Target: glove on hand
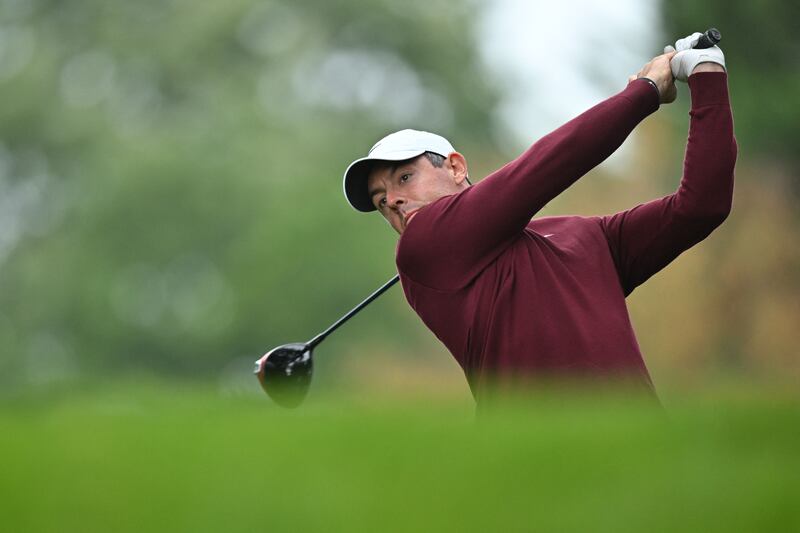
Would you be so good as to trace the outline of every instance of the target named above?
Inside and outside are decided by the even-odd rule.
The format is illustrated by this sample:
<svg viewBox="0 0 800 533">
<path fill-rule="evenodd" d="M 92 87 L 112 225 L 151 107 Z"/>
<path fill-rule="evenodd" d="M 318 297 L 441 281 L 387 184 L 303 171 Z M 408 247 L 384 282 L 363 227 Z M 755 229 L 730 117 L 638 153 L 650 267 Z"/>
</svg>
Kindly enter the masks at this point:
<svg viewBox="0 0 800 533">
<path fill-rule="evenodd" d="M 699 64 L 705 62 L 710 62 L 718 64 L 725 68 L 724 54 L 721 49 L 717 46 L 705 49 L 694 49 L 692 48 L 703 34 L 696 32 L 691 35 L 677 41 L 674 48 L 670 46 L 665 47 L 664 52 L 666 53 L 677 50 L 679 52 L 674 55 L 670 62 L 673 75 L 679 81 L 687 82 L 695 67 Z"/>
</svg>

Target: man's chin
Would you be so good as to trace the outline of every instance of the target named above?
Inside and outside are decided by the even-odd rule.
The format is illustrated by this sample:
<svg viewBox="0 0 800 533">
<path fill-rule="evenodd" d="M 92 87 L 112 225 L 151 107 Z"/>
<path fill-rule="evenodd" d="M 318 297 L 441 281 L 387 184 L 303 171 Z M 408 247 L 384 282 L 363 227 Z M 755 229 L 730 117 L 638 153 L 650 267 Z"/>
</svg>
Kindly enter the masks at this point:
<svg viewBox="0 0 800 533">
<path fill-rule="evenodd" d="M 395 228 L 398 232 L 398 233 L 402 235 L 402 234 L 408 226 L 410 223 L 412 219 L 417 213 L 417 211 L 413 211 L 415 212 L 410 213 L 408 217 L 400 223 L 400 228 Z"/>
</svg>

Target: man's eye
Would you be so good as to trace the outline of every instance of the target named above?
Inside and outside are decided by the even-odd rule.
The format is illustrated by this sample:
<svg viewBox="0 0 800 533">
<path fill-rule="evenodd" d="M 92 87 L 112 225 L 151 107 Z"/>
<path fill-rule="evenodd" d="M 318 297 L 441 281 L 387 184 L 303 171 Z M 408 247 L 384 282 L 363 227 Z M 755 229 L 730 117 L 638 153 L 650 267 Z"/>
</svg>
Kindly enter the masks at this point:
<svg viewBox="0 0 800 533">
<path fill-rule="evenodd" d="M 405 174 L 401 176 L 400 181 L 403 182 L 408 181 L 409 177 L 410 179 L 410 174 Z"/>
<path fill-rule="evenodd" d="M 385 206 L 386 204 L 386 198 L 384 197 L 385 198 L 381 198 L 379 202 L 379 206 Z"/>
</svg>

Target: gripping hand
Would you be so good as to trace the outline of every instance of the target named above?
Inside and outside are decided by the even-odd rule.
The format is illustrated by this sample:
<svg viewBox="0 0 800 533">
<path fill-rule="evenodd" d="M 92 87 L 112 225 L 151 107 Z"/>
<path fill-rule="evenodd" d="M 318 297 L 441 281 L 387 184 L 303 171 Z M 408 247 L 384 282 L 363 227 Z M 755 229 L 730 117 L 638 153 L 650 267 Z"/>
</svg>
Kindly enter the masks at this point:
<svg viewBox="0 0 800 533">
<path fill-rule="evenodd" d="M 715 63 L 725 68 L 724 54 L 718 46 L 702 49 L 698 49 L 692 48 L 697 44 L 698 39 L 704 34 L 697 32 L 675 42 L 675 47 L 669 46 L 664 48 L 665 53 L 677 50 L 678 53 L 673 56 L 670 63 L 672 72 L 675 79 L 683 82 L 687 82 L 689 77 L 698 64 L 708 62 Z"/>
</svg>

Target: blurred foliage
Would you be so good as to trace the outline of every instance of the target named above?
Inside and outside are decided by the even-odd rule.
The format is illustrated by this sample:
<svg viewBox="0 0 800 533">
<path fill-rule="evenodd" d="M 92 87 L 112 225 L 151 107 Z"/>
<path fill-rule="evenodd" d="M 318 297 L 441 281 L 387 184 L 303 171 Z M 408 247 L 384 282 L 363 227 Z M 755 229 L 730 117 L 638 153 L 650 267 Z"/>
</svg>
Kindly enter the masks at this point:
<svg viewBox="0 0 800 533">
<path fill-rule="evenodd" d="M 355 213 L 341 197 L 341 174 L 347 164 L 388 132 L 408 126 L 441 132 L 468 156 L 476 177 L 503 163 L 492 137 L 493 115 L 503 95 L 480 60 L 477 26 L 484 6 L 476 0 L 408 2 L 345 0 L 191 2 L 187 0 L 114 1 L 0 0 L 0 388 L 21 388 L 143 370 L 172 376 L 240 378 L 255 387 L 250 362 L 270 347 L 311 338 L 394 274 L 395 235 L 378 216 Z M 798 7 L 773 1 L 755 4 L 691 3 L 664 3 L 665 32 L 678 36 L 714 24 L 723 31 L 740 150 L 734 213 L 721 229 L 631 296 L 631 315 L 657 385 L 731 370 L 752 374 L 800 376 L 795 329 L 800 317 L 798 210 L 787 189 L 797 167 L 797 40 L 790 30 Z M 397 286 L 325 343 L 316 378 L 409 390 L 433 387 L 469 398 L 458 367 L 408 307 Z M 600 168 L 550 205 L 543 214 L 614 212 L 675 190 L 679 175 L 687 125 L 685 99 L 643 123 L 632 163 L 619 172 Z"/>
<path fill-rule="evenodd" d="M 341 197 L 341 172 L 387 131 L 412 126 L 458 137 L 460 145 L 487 145 L 490 116 L 497 97 L 480 72 L 472 29 L 472 2 L 396 2 L 308 1 L 166 2 L 3 0 L 0 5 L 0 189 L 2 193 L 0 247 L 0 381 L 22 383 L 79 374 L 149 368 L 160 372 L 203 375 L 244 354 L 251 360 L 273 345 L 308 339 L 394 274 L 393 250 L 396 236 L 382 221 L 355 213 Z M 404 303 L 399 288 L 362 318 L 359 337 L 397 346 L 405 335 L 397 323 L 415 326 L 419 321 Z"/>
<path fill-rule="evenodd" d="M 716 26 L 724 35 L 720 45 L 725 53 L 736 135 L 739 148 L 733 213 L 725 223 L 707 240 L 649 283 L 631 302 L 632 312 L 649 335 L 642 342 L 644 352 L 650 355 L 651 368 L 655 373 L 670 374 L 682 381 L 701 382 L 713 366 L 717 372 L 742 375 L 752 379 L 788 380 L 796 385 L 800 372 L 797 326 L 800 321 L 800 213 L 796 199 L 800 198 L 800 158 L 796 147 L 800 132 L 800 38 L 796 30 L 800 3 L 783 0 L 740 2 L 678 0 L 660 4 L 665 33 L 675 38 Z M 683 139 L 687 130 L 680 105 L 672 108 L 675 139 Z M 669 160 L 680 161 L 679 151 L 675 150 Z M 681 324 L 681 336 L 675 336 L 675 324 Z M 682 149 L 681 142 L 669 143 L 676 149 Z M 673 298 L 677 294 L 692 295 L 686 298 Z M 658 147 L 652 145 L 650 153 L 657 154 Z"/>
<path fill-rule="evenodd" d="M 789 165 L 795 177 L 800 170 L 800 155 L 796 148 L 800 133 L 800 106 L 797 102 L 797 96 L 800 92 L 800 36 L 796 30 L 800 19 L 800 3 L 786 0 L 762 0 L 755 2 L 712 0 L 701 2 L 689 0 L 678 0 L 661 3 L 666 35 L 683 36 L 715 26 L 722 32 L 722 47 L 730 73 L 729 80 L 736 123 L 736 133 L 744 156 L 759 156 L 767 160 L 775 158 Z M 794 179 L 795 191 L 800 196 L 800 180 Z"/>
</svg>

